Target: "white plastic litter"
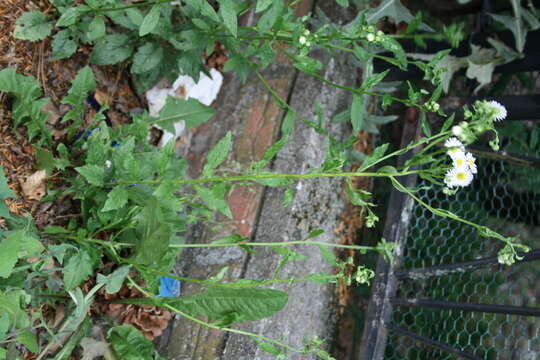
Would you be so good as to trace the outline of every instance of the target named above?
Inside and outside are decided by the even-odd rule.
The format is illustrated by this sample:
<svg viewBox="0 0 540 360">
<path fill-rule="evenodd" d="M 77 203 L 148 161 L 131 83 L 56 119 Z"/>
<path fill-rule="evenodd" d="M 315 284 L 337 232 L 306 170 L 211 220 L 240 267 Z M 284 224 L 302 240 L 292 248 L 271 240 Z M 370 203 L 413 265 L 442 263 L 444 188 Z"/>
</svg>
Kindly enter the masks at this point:
<svg viewBox="0 0 540 360">
<path fill-rule="evenodd" d="M 159 113 L 165 104 L 167 96 L 171 96 L 186 99 L 193 98 L 205 105 L 210 105 L 216 99 L 222 85 L 223 77 L 221 73 L 215 69 L 210 69 L 211 78 L 201 72 L 199 80 L 197 83 L 190 76 L 182 75 L 177 78 L 171 88 L 159 88 L 156 86 L 146 92 L 146 96 L 149 106 L 149 114 L 154 117 L 159 117 Z M 182 120 L 175 124 L 175 134 L 172 134 L 156 125 L 157 128 L 163 130 L 163 135 L 160 140 L 158 145 L 162 147 L 171 139 L 178 139 L 182 134 L 185 128 L 185 122 Z"/>
</svg>

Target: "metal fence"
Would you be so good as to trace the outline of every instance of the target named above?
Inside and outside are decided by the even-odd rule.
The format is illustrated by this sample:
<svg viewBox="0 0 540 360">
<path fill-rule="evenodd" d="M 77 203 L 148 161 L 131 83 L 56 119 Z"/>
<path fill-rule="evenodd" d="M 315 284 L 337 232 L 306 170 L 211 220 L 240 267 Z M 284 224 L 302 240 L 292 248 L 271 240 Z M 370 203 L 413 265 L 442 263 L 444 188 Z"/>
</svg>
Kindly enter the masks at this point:
<svg viewBox="0 0 540 360">
<path fill-rule="evenodd" d="M 399 194 L 392 194 L 384 235 L 398 243 L 399 260 L 393 265 L 379 263 L 360 351 L 360 359 L 415 359 L 430 360 L 462 358 L 500 360 L 512 359 L 529 360 L 540 359 L 540 260 L 540 250 L 533 250 L 519 263 L 509 266 L 498 265 L 496 254 L 502 243 L 479 237 L 474 229 L 452 220 L 433 215 L 421 205 L 413 204 Z M 523 122 L 516 122 L 502 131 L 505 135 L 503 151 L 497 154 L 477 150 L 479 172 L 471 186 L 462 190 L 456 196 L 447 196 L 439 189 L 433 187 L 419 192 L 418 196 L 429 205 L 447 209 L 467 219 L 490 227 L 506 235 L 519 235 L 520 241 L 535 249 L 540 249 L 540 173 L 537 129 L 533 131 Z M 408 179 L 411 185 L 416 183 L 416 179 Z"/>
</svg>

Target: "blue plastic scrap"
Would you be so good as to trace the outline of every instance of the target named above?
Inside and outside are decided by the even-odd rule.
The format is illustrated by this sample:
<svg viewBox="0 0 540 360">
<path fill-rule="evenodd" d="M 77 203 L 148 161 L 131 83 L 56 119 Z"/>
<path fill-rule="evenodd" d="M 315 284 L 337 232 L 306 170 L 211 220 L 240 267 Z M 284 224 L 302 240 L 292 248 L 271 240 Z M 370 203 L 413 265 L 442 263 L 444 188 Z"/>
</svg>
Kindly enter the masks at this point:
<svg viewBox="0 0 540 360">
<path fill-rule="evenodd" d="M 170 277 L 165 276 L 161 276 L 163 277 L 160 277 L 160 287 L 158 297 L 176 297 L 180 296 L 180 282 L 178 279 Z"/>
</svg>

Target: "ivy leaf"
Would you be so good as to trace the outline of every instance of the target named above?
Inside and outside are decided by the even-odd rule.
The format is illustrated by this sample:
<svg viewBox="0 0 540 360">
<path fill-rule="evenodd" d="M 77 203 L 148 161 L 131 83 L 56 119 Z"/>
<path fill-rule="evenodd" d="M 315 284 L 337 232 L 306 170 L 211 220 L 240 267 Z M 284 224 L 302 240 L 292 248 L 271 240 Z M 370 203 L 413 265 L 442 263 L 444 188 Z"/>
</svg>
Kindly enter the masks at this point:
<svg viewBox="0 0 540 360">
<path fill-rule="evenodd" d="M 18 39 L 27 40 L 34 42 L 45 38 L 51 34 L 52 28 L 52 24 L 48 22 L 46 15 L 38 11 L 32 11 L 24 13 L 18 20 L 17 18 L 15 29 L 13 33 L 13 36 Z"/>
<path fill-rule="evenodd" d="M 232 145 L 232 133 L 229 131 L 212 149 L 208 154 L 205 165 L 203 171 L 203 177 L 208 177 L 212 175 L 214 169 L 223 163 L 226 159 L 231 149 Z"/>
<path fill-rule="evenodd" d="M 99 39 L 94 47 L 90 56 L 90 62 L 99 65 L 109 65 L 116 64 L 125 60 L 130 57 L 133 52 L 133 47 L 130 42 L 130 36 L 123 34 L 115 34 L 111 35 L 107 35 Z"/>
<path fill-rule="evenodd" d="M 197 100 L 192 98 L 186 100 L 168 96 L 165 105 L 161 111 L 159 119 L 153 122 L 153 124 L 157 124 L 167 131 L 175 133 L 174 124 L 181 120 L 185 120 L 187 128 L 193 128 L 209 120 L 214 115 L 215 110 L 203 104 Z"/>
<path fill-rule="evenodd" d="M 107 199 L 101 211 L 105 212 L 119 209 L 125 206 L 128 200 L 128 193 L 124 186 L 119 185 L 114 187 L 112 191 L 107 194 Z"/>
<path fill-rule="evenodd" d="M 138 49 L 133 58 L 133 64 L 131 68 L 131 72 L 135 74 L 139 74 L 151 71 L 160 64 L 164 56 L 163 48 L 156 43 L 148 42 L 142 46 L 138 48 Z"/>
<path fill-rule="evenodd" d="M 366 16 L 366 21 L 370 24 L 374 24 L 379 20 L 384 17 L 388 17 L 394 20 L 396 25 L 401 22 L 410 23 L 416 19 L 406 7 L 402 5 L 401 0 L 386 0 L 378 6 L 367 11 Z M 428 26 L 424 24 L 420 24 L 419 29 L 427 31 L 435 31 Z"/>
<path fill-rule="evenodd" d="M 74 54 L 78 47 L 78 44 L 76 40 L 76 35 L 69 29 L 65 29 L 58 32 L 54 37 L 52 44 L 52 52 L 54 61 L 66 58 L 68 58 Z"/>
<path fill-rule="evenodd" d="M 360 130 L 361 130 L 363 126 L 364 116 L 364 108 L 362 98 L 360 95 L 355 94 L 353 97 L 353 101 L 351 107 L 351 121 L 353 129 L 353 135 L 357 135 Z"/>
<path fill-rule="evenodd" d="M 115 353 L 118 358 L 124 360 L 135 360 L 146 359 L 151 360 L 155 358 L 155 352 L 153 343 L 144 336 L 139 330 L 132 326 L 128 325 L 123 325 L 119 326 L 116 326 L 110 329 L 108 333 L 108 338 Z"/>
<path fill-rule="evenodd" d="M 104 171 L 103 166 L 95 165 L 86 165 L 82 167 L 75 168 L 75 170 L 83 176 L 86 180 L 89 183 L 96 186 L 100 186 L 103 185 Z"/>
<path fill-rule="evenodd" d="M 233 0 L 219 0 L 219 13 L 223 20 L 224 25 L 235 38 L 237 37 L 237 19 L 235 7 Z"/>
<path fill-rule="evenodd" d="M 176 306 L 193 316 L 206 316 L 212 321 L 233 317 L 235 322 L 249 321 L 253 321 L 272 316 L 286 305 L 288 298 L 287 293 L 278 290 L 251 288 L 235 288 L 211 287 L 206 292 L 187 297 L 181 297 L 167 302 Z"/>
<path fill-rule="evenodd" d="M 89 254 L 84 250 L 79 250 L 76 254 L 72 255 L 67 262 L 67 263 L 63 270 L 64 278 L 64 284 L 67 291 L 69 291 L 80 285 L 85 281 L 92 275 L 93 271 L 93 262 Z"/>
<path fill-rule="evenodd" d="M 161 4 L 157 4 L 152 6 L 150 10 L 144 18 L 139 28 L 139 36 L 142 37 L 148 34 L 153 31 L 156 27 L 158 25 L 161 13 Z"/>
</svg>

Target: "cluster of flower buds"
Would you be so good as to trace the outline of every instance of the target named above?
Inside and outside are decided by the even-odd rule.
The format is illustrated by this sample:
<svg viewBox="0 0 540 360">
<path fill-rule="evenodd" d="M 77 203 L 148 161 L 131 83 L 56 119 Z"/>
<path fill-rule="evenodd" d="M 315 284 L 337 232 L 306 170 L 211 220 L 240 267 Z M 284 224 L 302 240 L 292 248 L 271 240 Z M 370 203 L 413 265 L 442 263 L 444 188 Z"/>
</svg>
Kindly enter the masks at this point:
<svg viewBox="0 0 540 360">
<path fill-rule="evenodd" d="M 376 30 L 375 26 L 367 25 L 369 26 L 364 26 L 360 29 L 365 33 L 365 37 L 368 42 L 378 43 L 383 41 L 385 33 L 380 30 Z"/>
</svg>

